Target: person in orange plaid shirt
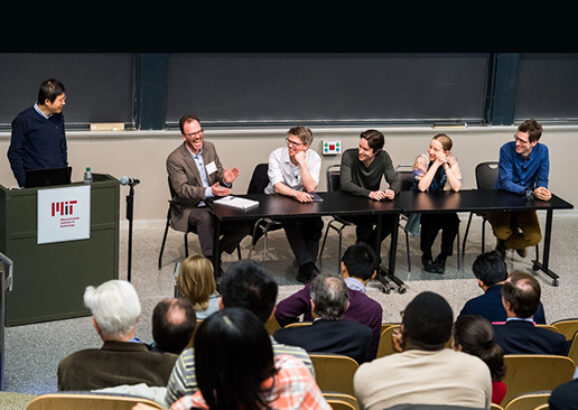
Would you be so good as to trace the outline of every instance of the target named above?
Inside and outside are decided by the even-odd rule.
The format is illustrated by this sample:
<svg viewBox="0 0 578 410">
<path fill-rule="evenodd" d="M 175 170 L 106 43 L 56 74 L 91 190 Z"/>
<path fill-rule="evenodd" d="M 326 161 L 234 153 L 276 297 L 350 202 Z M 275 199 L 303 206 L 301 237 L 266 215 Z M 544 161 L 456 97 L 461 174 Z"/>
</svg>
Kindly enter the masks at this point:
<svg viewBox="0 0 578 410">
<path fill-rule="evenodd" d="M 261 321 L 251 312 L 242 308 L 226 308 L 213 314 L 200 325 L 195 338 L 196 377 L 200 390 L 193 394 L 183 396 L 170 407 L 171 410 L 187 410 L 191 408 L 209 409 L 230 409 L 241 408 L 246 410 L 271 408 L 276 409 L 331 409 L 312 375 L 300 360 L 290 355 L 274 355 L 269 337 Z"/>
</svg>

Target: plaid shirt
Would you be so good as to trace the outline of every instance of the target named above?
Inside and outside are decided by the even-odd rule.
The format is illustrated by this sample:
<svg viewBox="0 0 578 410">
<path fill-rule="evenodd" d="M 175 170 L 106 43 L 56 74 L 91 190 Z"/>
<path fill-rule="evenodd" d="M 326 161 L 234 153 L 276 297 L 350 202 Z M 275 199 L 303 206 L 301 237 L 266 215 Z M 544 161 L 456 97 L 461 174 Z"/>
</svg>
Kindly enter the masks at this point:
<svg viewBox="0 0 578 410">
<path fill-rule="evenodd" d="M 198 390 L 195 372 L 195 360 L 193 348 L 188 348 L 183 351 L 175 363 L 169 379 L 165 401 L 166 406 L 169 407 L 182 396 L 194 393 Z M 295 346 L 289 346 L 277 343 L 272 337 L 271 339 L 272 345 L 275 356 L 286 354 L 292 355 L 302 361 L 303 363 L 313 376 L 315 376 L 314 367 L 308 354 L 303 348 Z"/>
<path fill-rule="evenodd" d="M 326 401 L 314 378 L 309 371 L 300 360 L 290 355 L 283 355 L 275 355 L 275 365 L 278 370 L 277 374 L 272 378 L 266 380 L 262 383 L 267 387 L 273 385 L 273 390 L 266 396 L 265 401 L 271 409 L 303 409 L 307 410 L 322 409 L 331 410 L 331 406 Z M 170 410 L 187 410 L 193 407 L 205 409 L 209 408 L 204 400 L 199 390 L 195 394 L 183 396 L 170 407 Z"/>
</svg>

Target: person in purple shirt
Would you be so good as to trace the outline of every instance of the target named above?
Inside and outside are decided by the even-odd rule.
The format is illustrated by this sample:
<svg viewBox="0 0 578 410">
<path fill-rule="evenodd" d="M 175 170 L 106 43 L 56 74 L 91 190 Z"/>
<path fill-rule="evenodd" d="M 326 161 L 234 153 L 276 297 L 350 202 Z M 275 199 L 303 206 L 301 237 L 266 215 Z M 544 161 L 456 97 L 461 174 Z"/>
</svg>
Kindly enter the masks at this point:
<svg viewBox="0 0 578 410">
<path fill-rule="evenodd" d="M 542 132 L 542 125 L 535 120 L 531 119 L 520 124 L 513 140 L 503 145 L 500 150 L 498 177 L 493 188 L 524 195 L 528 199 L 536 198 L 540 200 L 547 201 L 551 199 L 551 194 L 548 188 L 549 166 L 549 154 L 547 146 L 539 143 Z M 527 247 L 534 246 L 540 242 L 541 236 L 539 221 L 535 210 L 527 210 L 512 212 L 488 212 L 488 219 L 492 226 L 493 232 L 497 239 L 496 249 L 504 255 L 507 249 L 514 249 L 522 258 L 527 255 Z"/>
<path fill-rule="evenodd" d="M 25 187 L 26 171 L 31 170 L 49 168 L 63 168 L 68 166 L 64 119 L 62 111 L 66 103 L 66 97 L 64 85 L 56 79 L 49 79 L 42 83 L 39 90 L 37 101 L 34 105 L 19 113 L 12 122 L 10 146 L 7 155 L 14 175 L 20 187 Z"/>
<path fill-rule="evenodd" d="M 342 257 L 341 263 L 342 275 L 348 289 L 349 307 L 341 317 L 345 320 L 352 320 L 369 326 L 372 331 L 371 355 L 372 360 L 376 355 L 380 337 L 383 312 L 381 304 L 367 296 L 366 291 L 367 283 L 375 277 L 377 267 L 375 254 L 372 248 L 364 242 L 359 242 L 348 247 Z M 298 322 L 301 315 L 303 315 L 303 321 L 313 321 L 311 306 L 311 289 L 308 283 L 304 288 L 278 303 L 275 312 L 275 317 L 282 327 L 290 323 Z"/>
</svg>

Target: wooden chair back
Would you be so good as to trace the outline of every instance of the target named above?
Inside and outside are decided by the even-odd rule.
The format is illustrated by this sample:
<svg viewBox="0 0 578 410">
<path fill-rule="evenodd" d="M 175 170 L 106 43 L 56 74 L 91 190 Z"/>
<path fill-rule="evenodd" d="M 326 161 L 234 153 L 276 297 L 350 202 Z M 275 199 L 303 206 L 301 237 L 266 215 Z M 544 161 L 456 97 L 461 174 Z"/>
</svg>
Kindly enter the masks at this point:
<svg viewBox="0 0 578 410">
<path fill-rule="evenodd" d="M 573 319 L 565 319 L 554 322 L 551 325 L 557 328 L 558 332 L 564 335 L 567 340 L 571 340 L 578 331 L 578 318 Z"/>
<path fill-rule="evenodd" d="M 162 405 L 150 399 L 128 396 L 104 394 L 92 393 L 63 393 L 53 393 L 43 394 L 35 398 L 27 405 L 26 410 L 52 410 L 56 409 L 61 410 L 130 410 L 138 403 L 142 403 L 152 407 L 154 409 L 165 409 Z"/>
<path fill-rule="evenodd" d="M 353 383 L 353 376 L 359 366 L 355 360 L 347 356 L 334 354 L 317 354 L 311 353 L 309 355 L 315 370 L 315 377 L 318 385 L 322 391 L 347 393 L 354 396 Z"/>
<path fill-rule="evenodd" d="M 358 410 L 359 408 L 359 404 L 356 397 L 350 394 L 345 393 L 333 392 L 323 392 L 323 395 L 326 400 L 331 403 L 330 400 L 333 401 L 338 401 L 345 402 L 351 405 L 354 409 Z"/>
<path fill-rule="evenodd" d="M 507 387 L 507 391 L 502 403 L 507 403 L 516 396 L 526 393 L 552 390 L 563 383 L 571 381 L 576 367 L 573 361 L 568 356 L 546 355 L 504 355 L 504 361 L 506 368 L 506 373 L 503 380 Z"/>
<path fill-rule="evenodd" d="M 504 410 L 526 410 L 533 409 L 544 404 L 547 404 L 551 393 L 549 392 L 545 392 L 543 393 L 530 393 L 521 395 L 514 398 L 507 403 Z"/>
</svg>

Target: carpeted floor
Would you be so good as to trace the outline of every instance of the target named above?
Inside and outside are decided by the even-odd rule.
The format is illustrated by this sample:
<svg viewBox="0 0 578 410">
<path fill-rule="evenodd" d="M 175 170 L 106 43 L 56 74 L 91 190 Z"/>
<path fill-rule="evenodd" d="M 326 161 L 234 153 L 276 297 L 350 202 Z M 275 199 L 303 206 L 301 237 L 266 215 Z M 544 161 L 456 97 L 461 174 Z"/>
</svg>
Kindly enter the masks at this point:
<svg viewBox="0 0 578 410">
<path fill-rule="evenodd" d="M 34 394 L 56 391 L 56 371 L 58 363 L 65 356 L 79 349 L 100 346 L 101 342 L 92 326 L 89 317 L 5 328 L 5 391 Z M 458 271 L 456 255 L 448 259 L 446 273 L 442 275 L 423 272 L 420 260 L 419 239 L 410 237 L 411 274 L 409 273 L 403 232 L 399 237 L 396 275 L 405 282 L 406 292 L 401 294 L 395 291 L 388 294 L 382 293 L 379 282 L 371 282 L 368 294 L 380 302 L 384 309 L 383 322 L 400 321 L 400 312 L 410 300 L 422 291 L 429 290 L 439 293 L 447 299 L 456 315 L 467 300 L 481 293 L 471 273 L 471 263 L 480 252 L 481 218 L 474 217 L 468 238 L 463 266 Z M 183 234 L 169 230 L 162 268 L 157 271 L 157 263 L 165 220 L 138 220 L 133 225 L 133 247 L 131 280 L 139 293 L 143 307 L 143 314 L 137 328 L 137 334 L 143 341 L 152 342 L 150 318 L 155 304 L 163 298 L 173 294 L 175 266 L 184 257 Z M 578 211 L 555 211 L 554 216 L 550 268 L 560 276 L 559 287 L 554 287 L 550 278 L 541 272 L 535 273 L 542 286 L 542 298 L 548 322 L 569 317 L 578 317 L 576 298 L 578 291 L 577 261 Z M 302 288 L 295 280 L 296 268 L 283 231 L 275 231 L 269 235 L 269 257 L 265 265 L 280 285 L 279 300 Z M 335 273 L 337 269 L 337 234 L 331 230 L 320 265 L 325 273 Z M 120 278 L 126 280 L 128 222 L 121 221 Z M 512 253 L 506 257 L 509 270 L 520 269 L 531 271 L 533 250 L 525 260 Z M 354 242 L 354 228 L 346 228 L 343 241 L 343 249 Z M 495 243 L 488 224 L 486 232 L 486 250 L 493 249 Z M 241 244 L 243 257 L 248 257 L 250 240 L 246 237 Z M 189 240 L 190 253 L 199 252 L 198 240 Z M 468 215 L 460 213 L 462 241 Z M 260 240 L 252 259 L 261 260 L 262 240 Z M 224 267 L 236 259 L 236 255 L 225 255 Z M 0 396 L 0 408 L 21 408 L 12 404 L 4 405 Z M 387 238 L 383 246 L 384 255 L 390 244 Z M 543 227 L 545 214 L 539 213 Z"/>
</svg>

